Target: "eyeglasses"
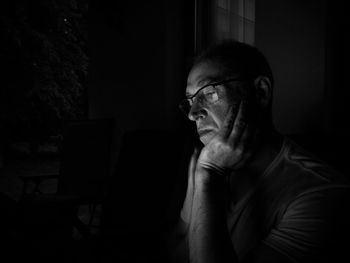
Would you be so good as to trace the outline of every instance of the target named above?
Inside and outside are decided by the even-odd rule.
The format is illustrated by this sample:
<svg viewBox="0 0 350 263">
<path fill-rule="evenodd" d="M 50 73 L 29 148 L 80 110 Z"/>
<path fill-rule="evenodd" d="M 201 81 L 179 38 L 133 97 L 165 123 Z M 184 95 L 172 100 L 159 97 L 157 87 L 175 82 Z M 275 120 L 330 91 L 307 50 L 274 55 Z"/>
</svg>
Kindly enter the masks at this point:
<svg viewBox="0 0 350 263">
<path fill-rule="evenodd" d="M 196 102 L 203 106 L 212 104 L 218 101 L 220 98 L 217 86 L 231 82 L 236 81 L 241 81 L 244 79 L 240 78 L 232 78 L 230 79 L 225 80 L 218 82 L 210 83 L 202 87 L 194 94 L 192 96 L 185 99 L 180 102 L 179 107 L 182 112 L 187 116 L 189 116 L 188 115 L 195 100 L 196 100 Z"/>
</svg>

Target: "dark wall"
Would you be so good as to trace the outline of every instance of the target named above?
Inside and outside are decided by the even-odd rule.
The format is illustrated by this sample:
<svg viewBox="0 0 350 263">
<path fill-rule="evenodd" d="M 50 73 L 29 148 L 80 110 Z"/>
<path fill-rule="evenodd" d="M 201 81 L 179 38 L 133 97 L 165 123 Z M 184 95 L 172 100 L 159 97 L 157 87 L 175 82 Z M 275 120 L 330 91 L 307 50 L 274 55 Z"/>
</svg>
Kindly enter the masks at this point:
<svg viewBox="0 0 350 263">
<path fill-rule="evenodd" d="M 256 1 L 256 45 L 267 57 L 271 64 L 275 77 L 276 82 L 274 96 L 274 118 L 276 126 L 281 132 L 289 134 L 298 133 L 344 133 L 347 128 L 344 119 L 349 98 L 348 85 L 344 77 L 348 68 L 349 52 L 346 48 L 349 34 L 347 28 L 349 22 L 345 15 L 345 1 L 341 0 L 329 1 L 325 0 L 295 1 L 289 0 L 283 1 L 271 0 Z"/>
<path fill-rule="evenodd" d="M 275 124 L 278 130 L 288 134 L 314 132 L 321 129 L 324 119 L 324 96 L 325 88 L 324 75 L 325 71 L 326 1 L 322 0 L 299 1 L 291 0 L 282 1 L 274 0 L 267 0 L 263 1 L 256 1 L 256 45 L 265 54 L 271 65 L 275 78 L 275 83 L 273 113 Z"/>
<path fill-rule="evenodd" d="M 348 120 L 348 110 L 350 98 L 350 86 L 347 78 L 350 67 L 348 62 L 350 59 L 350 52 L 349 48 L 350 40 L 350 35 L 349 30 L 350 22 L 346 13 L 348 10 L 345 4 L 346 0 L 328 0 L 327 5 L 326 32 L 326 50 L 325 54 L 326 58 L 325 78 L 326 92 L 325 90 L 327 117 L 327 131 L 335 133 L 347 137 L 350 130 L 350 126 Z"/>
<path fill-rule="evenodd" d="M 193 44 L 191 17 L 193 8 L 188 1 L 166 1 L 157 0 L 153 1 L 96 1 L 91 4 L 89 41 L 91 57 L 89 88 L 89 117 L 114 117 L 116 126 L 115 145 L 116 156 L 120 148 L 122 135 L 127 131 L 142 129 L 154 129 L 175 130 L 181 122 L 180 115 L 177 105 L 185 89 L 186 69 L 186 58 L 191 55 Z"/>
<path fill-rule="evenodd" d="M 273 113 L 275 125 L 279 131 L 285 134 L 294 134 L 298 142 L 338 168 L 348 172 L 346 164 L 348 157 L 347 150 L 350 146 L 348 116 L 348 103 L 350 99 L 349 84 L 346 80 L 346 75 L 349 70 L 349 51 L 346 47 L 349 42 L 348 20 L 345 15 L 345 0 L 321 0 L 300 1 L 288 0 L 284 1 L 272 0 L 264 1 L 256 1 L 256 45 L 265 54 L 271 65 L 275 78 Z"/>
</svg>

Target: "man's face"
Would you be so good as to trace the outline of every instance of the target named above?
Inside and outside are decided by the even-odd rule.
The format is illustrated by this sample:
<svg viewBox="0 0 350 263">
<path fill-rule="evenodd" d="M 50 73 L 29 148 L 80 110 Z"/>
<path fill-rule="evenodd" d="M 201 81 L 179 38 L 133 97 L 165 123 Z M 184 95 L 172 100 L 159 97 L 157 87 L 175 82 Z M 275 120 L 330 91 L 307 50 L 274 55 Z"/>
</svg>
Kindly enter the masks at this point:
<svg viewBox="0 0 350 263">
<path fill-rule="evenodd" d="M 227 87 L 217 87 L 217 91 L 219 92 L 219 99 L 215 102 L 210 104 L 198 103 L 195 99 L 188 115 L 189 119 L 196 122 L 197 130 L 201 141 L 205 146 L 221 128 L 231 105 L 237 110 L 240 99 L 236 92 L 230 92 L 230 90 L 238 89 L 239 82 L 237 82 L 224 85 Z M 209 61 L 204 61 L 194 66 L 190 72 L 187 81 L 186 96 L 190 97 L 196 93 L 199 89 L 208 84 L 211 83 L 224 80 L 228 78 L 233 78 L 238 76 L 224 74 L 222 66 L 217 63 Z"/>
</svg>

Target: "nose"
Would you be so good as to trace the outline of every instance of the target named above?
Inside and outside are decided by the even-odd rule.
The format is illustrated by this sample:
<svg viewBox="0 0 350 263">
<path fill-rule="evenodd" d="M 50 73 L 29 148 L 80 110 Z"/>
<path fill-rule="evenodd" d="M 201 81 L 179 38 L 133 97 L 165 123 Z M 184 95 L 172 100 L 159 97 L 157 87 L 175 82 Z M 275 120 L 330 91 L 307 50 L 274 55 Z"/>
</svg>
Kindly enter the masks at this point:
<svg viewBox="0 0 350 263">
<path fill-rule="evenodd" d="M 192 105 L 188 114 L 188 118 L 192 121 L 195 121 L 199 119 L 199 118 L 203 118 L 207 116 L 207 111 L 201 104 L 196 101 L 194 101 Z"/>
</svg>

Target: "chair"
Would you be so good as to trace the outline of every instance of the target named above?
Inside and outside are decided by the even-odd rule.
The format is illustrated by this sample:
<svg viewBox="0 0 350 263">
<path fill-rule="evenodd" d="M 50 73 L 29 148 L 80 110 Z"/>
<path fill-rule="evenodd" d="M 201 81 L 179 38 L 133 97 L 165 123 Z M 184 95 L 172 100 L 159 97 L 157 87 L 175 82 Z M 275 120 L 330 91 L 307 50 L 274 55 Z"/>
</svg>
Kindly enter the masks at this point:
<svg viewBox="0 0 350 263">
<path fill-rule="evenodd" d="M 73 228 L 77 229 L 81 235 L 86 237 L 90 236 L 92 224 L 96 213 L 96 207 L 104 201 L 105 195 L 105 187 L 110 174 L 112 127 L 113 124 L 111 119 L 96 119 L 92 120 L 78 120 L 65 122 L 63 126 L 60 160 L 59 174 L 42 174 L 26 176 L 20 176 L 24 183 L 22 198 L 20 199 L 22 217 L 27 228 L 34 224 L 38 228 L 42 227 L 39 222 L 44 222 L 46 229 L 42 232 L 46 233 L 48 229 L 58 235 L 65 235 L 65 239 L 72 237 Z M 40 190 L 40 186 L 46 179 L 57 178 L 57 192 L 52 194 L 45 193 Z M 84 205 L 88 205 L 90 209 L 90 218 L 87 224 L 80 220 L 78 214 L 79 208 Z M 35 184 L 34 189 L 28 193 L 28 186 L 30 181 Z"/>
</svg>

